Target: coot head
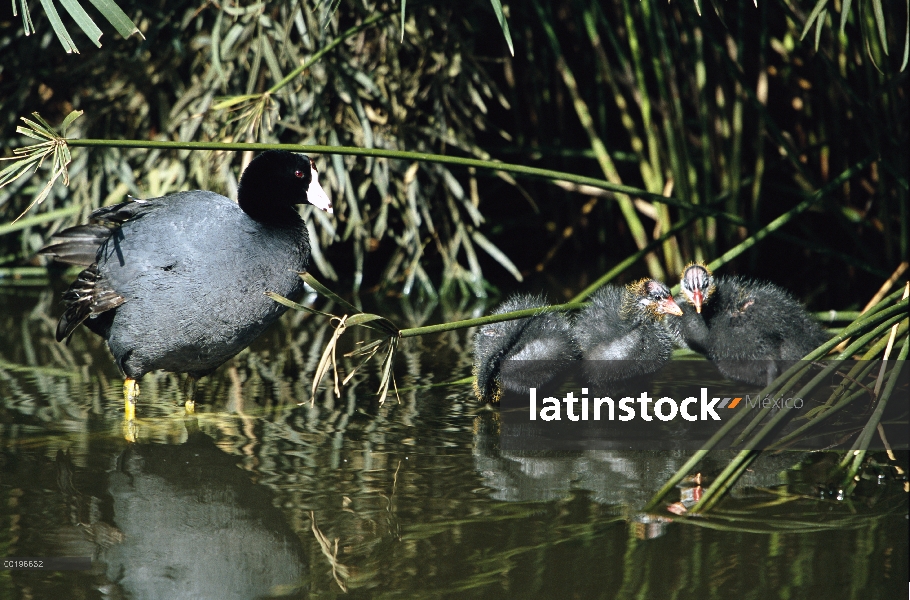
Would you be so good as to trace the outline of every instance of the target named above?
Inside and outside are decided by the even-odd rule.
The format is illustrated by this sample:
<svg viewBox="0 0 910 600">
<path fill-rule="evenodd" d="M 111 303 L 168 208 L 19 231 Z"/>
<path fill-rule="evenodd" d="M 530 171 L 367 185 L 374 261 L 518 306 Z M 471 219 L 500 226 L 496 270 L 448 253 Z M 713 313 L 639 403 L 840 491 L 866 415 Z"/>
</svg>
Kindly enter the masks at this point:
<svg viewBox="0 0 910 600">
<path fill-rule="evenodd" d="M 670 314 L 678 316 L 684 314 L 674 300 L 668 287 L 660 281 L 646 278 L 628 285 L 627 289 L 631 294 L 632 306 L 625 306 L 624 310 L 643 313 L 654 319 L 662 319 L 663 315 Z"/>
<path fill-rule="evenodd" d="M 332 204 L 319 183 L 317 169 L 313 160 L 305 155 L 278 150 L 271 150 L 258 155 L 244 170 L 238 188 L 238 204 L 250 217 L 259 222 L 277 225 L 294 223 L 291 213 L 296 213 L 295 205 L 307 202 L 330 214 L 334 213 Z"/>
<path fill-rule="evenodd" d="M 687 302 L 695 307 L 697 313 L 701 313 L 702 308 L 709 300 L 716 290 L 715 281 L 711 272 L 704 264 L 698 263 L 693 263 L 686 267 L 681 277 L 680 286 L 681 291 Z"/>
</svg>

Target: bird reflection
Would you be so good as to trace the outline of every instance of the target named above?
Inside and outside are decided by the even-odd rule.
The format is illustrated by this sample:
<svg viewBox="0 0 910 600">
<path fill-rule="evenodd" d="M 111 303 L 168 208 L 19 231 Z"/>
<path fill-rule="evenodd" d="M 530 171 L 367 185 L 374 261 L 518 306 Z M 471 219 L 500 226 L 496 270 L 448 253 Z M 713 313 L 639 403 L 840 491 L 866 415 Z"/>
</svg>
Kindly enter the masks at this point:
<svg viewBox="0 0 910 600">
<path fill-rule="evenodd" d="M 546 501 L 565 499 L 577 490 L 587 490 L 592 500 L 600 504 L 636 509 L 646 504 L 665 480 L 679 469 L 688 457 L 686 453 L 673 450 L 640 450 L 602 449 L 542 451 L 530 436 L 528 450 L 517 447 L 502 448 L 503 428 L 497 413 L 486 412 L 477 416 L 474 425 L 474 467 L 494 499 L 510 502 Z M 765 455 L 755 462 L 731 492 L 735 496 L 746 494 L 750 489 L 771 487 L 781 483 L 780 473 L 798 463 L 802 455 L 791 454 Z M 728 451 L 707 457 L 702 466 L 706 472 L 719 472 L 735 451 Z M 643 534 L 644 538 L 660 534 L 661 526 Z M 633 520 L 643 523 L 647 520 L 638 515 Z M 609 437 L 610 429 L 604 429 L 604 435 Z"/>
<path fill-rule="evenodd" d="M 107 564 L 107 576 L 133 598 L 255 598 L 293 593 L 303 581 L 306 570 L 302 543 L 274 504 L 267 489 L 252 482 L 248 473 L 238 467 L 238 459 L 224 453 L 209 436 L 195 429 L 193 419 L 188 418 L 188 440 L 182 445 L 132 444 L 117 458 L 116 467 L 109 480 L 109 492 L 113 502 L 113 518 L 123 535 L 123 541 L 103 551 L 100 558 Z"/>
</svg>

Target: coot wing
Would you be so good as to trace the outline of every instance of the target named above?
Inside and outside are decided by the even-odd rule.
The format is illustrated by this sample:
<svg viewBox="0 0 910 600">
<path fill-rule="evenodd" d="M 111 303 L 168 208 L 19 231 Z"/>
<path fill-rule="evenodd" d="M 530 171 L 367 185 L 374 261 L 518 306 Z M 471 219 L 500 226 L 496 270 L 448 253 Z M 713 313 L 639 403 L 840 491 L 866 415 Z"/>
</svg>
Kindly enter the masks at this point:
<svg viewBox="0 0 910 600">
<path fill-rule="evenodd" d="M 65 229 L 52 237 L 51 243 L 42 249 L 39 253 L 51 256 L 59 262 L 88 267 L 80 273 L 63 297 L 66 310 L 58 323 L 56 334 L 57 342 L 68 338 L 79 324 L 91 315 L 98 315 L 123 304 L 125 298 L 103 282 L 97 267 L 97 255 L 101 246 L 111 238 L 123 223 L 139 218 L 154 208 L 154 203 L 135 200 L 129 200 L 112 206 L 99 208 L 91 213 L 89 223 Z"/>
</svg>

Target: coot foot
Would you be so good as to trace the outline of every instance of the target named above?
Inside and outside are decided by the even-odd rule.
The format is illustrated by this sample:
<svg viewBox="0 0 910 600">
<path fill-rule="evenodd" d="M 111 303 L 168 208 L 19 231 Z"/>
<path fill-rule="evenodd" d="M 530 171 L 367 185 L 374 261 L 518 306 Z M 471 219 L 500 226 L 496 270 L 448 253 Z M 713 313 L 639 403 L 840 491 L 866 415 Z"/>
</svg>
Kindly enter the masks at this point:
<svg viewBox="0 0 910 600">
<path fill-rule="evenodd" d="M 133 378 L 127 377 L 124 381 L 123 391 L 124 393 L 124 415 L 123 430 L 124 438 L 129 442 L 135 442 L 138 437 L 138 427 L 135 416 L 136 414 L 136 401 L 140 393 L 138 381 Z"/>
<path fill-rule="evenodd" d="M 195 398 L 198 382 L 198 378 L 191 375 L 189 375 L 184 384 L 185 410 L 188 415 L 195 414 Z"/>
<path fill-rule="evenodd" d="M 137 380 L 132 378 L 127 377 L 124 381 L 124 404 L 125 420 L 130 421 L 135 420 L 136 401 L 140 393 L 139 385 Z"/>
</svg>

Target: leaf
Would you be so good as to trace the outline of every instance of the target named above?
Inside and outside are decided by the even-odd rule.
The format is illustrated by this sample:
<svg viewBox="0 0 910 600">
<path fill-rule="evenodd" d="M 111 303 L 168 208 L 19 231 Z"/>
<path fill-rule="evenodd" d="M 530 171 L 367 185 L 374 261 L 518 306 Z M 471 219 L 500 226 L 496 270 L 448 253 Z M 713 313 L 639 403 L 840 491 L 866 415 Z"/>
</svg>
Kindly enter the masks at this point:
<svg viewBox="0 0 910 600">
<path fill-rule="evenodd" d="M 41 204 L 49 194 L 54 184 L 61 175 L 64 175 L 66 181 L 66 170 L 65 167 L 54 171 L 52 177 L 46 184 L 39 194 L 35 197 L 28 207 L 17 217 L 11 222 L 15 223 L 31 210 L 34 207 Z"/>
<path fill-rule="evenodd" d="M 302 279 L 317 291 L 322 296 L 340 305 L 353 315 L 344 317 L 346 325 L 358 325 L 370 328 L 392 336 L 398 336 L 399 329 L 388 319 L 379 315 L 364 313 L 343 300 L 311 277 L 307 278 L 301 275 Z M 336 319 L 342 318 L 335 315 L 310 308 L 292 301 L 274 292 L 264 292 L 269 297 L 283 305 L 293 309 Z"/>
<path fill-rule="evenodd" d="M 235 47 L 240 39 L 244 32 L 245 28 L 241 23 L 235 23 L 228 29 L 227 33 L 219 43 L 219 57 L 229 58 L 236 54 Z M 262 35 L 259 39 L 259 46 L 263 45 L 268 35 Z M 250 29 L 253 27 L 249 26 L 245 29 Z"/>
<path fill-rule="evenodd" d="M 75 120 L 83 115 L 83 111 L 79 110 L 75 110 L 70 112 L 60 125 L 59 128 L 62 136 L 66 137 L 67 129 Z"/>
<path fill-rule="evenodd" d="M 882 7 L 881 0 L 872 0 L 874 17 L 877 25 L 879 36 L 885 55 L 888 56 L 889 52 L 887 41 L 887 36 L 885 28 L 885 21 Z"/>
<path fill-rule="evenodd" d="M 18 126 L 16 131 L 20 134 L 42 142 L 43 143 L 47 143 L 47 138 L 41 136 L 37 134 L 33 131 L 24 127 Z"/>
<path fill-rule="evenodd" d="M 828 0 L 818 0 L 818 1 L 807 19 L 804 29 L 799 40 L 803 40 L 818 16 L 826 7 Z"/>
<path fill-rule="evenodd" d="M 65 142 L 50 125 L 36 112 L 32 114 L 34 121 L 24 117 L 20 118 L 27 126 L 17 126 L 17 132 L 42 143 L 14 149 L 15 156 L 1 160 L 18 160 L 0 171 L 0 188 L 22 176 L 34 167 L 35 172 L 47 157 L 53 155 L 52 176 L 32 202 L 12 223 L 16 222 L 35 206 L 43 202 L 49 194 L 55 182 L 62 176 L 65 185 L 69 185 L 68 165 L 71 161 L 71 154 Z M 64 121 L 67 125 L 80 115 L 80 111 L 72 111 Z"/>
<path fill-rule="evenodd" d="M 406 0 L 402 0 L 401 5 L 401 36 L 400 43 L 403 43 L 404 32 L 405 28 L 405 14 Z"/>
<path fill-rule="evenodd" d="M 221 35 L 221 29 L 223 21 L 223 17 L 224 13 L 219 11 L 212 29 L 211 36 L 211 54 L 212 66 L 214 70 L 223 84 L 227 84 L 227 76 L 220 61 Z"/>
<path fill-rule="evenodd" d="M 23 28 L 26 36 L 36 32 L 35 28 L 32 21 L 30 11 L 28 7 L 27 0 L 20 0 L 22 11 Z M 16 1 L 12 0 L 13 17 L 17 15 L 16 6 Z"/>
<path fill-rule="evenodd" d="M 0 188 L 17 179 L 34 166 L 37 168 L 39 160 L 33 157 L 16 161 L 0 171 Z M 9 157 L 0 159 L 1 160 L 14 160 L 15 157 Z"/>
<path fill-rule="evenodd" d="M 904 71 L 908 63 L 908 58 L 910 58 L 910 3 L 908 3 L 907 12 L 907 26 L 905 36 L 905 42 L 904 53 L 902 63 L 900 68 L 900 72 Z"/>
<path fill-rule="evenodd" d="M 40 0 L 41 4 L 45 11 L 55 33 L 67 53 L 79 53 L 73 41 L 69 35 L 52 1 L 53 0 Z"/>
<path fill-rule="evenodd" d="M 80 28 L 92 41 L 97 47 L 101 47 L 100 40 L 102 33 L 95 23 L 76 0 L 60 0 L 61 4 L 74 20 Z"/>
<path fill-rule="evenodd" d="M 352 351 L 345 355 L 352 357 L 361 356 L 368 353 L 372 355 L 380 345 L 387 341 L 384 339 L 379 339 L 368 343 L 355 350 Z"/>
<path fill-rule="evenodd" d="M 503 14 L 502 7 L 500 0 L 490 0 L 492 6 L 505 38 L 511 54 L 514 58 L 514 49 L 508 24 Z"/>
<path fill-rule="evenodd" d="M 56 144 L 54 147 L 54 170 L 61 172 L 65 185 L 69 186 L 69 173 L 66 167 L 71 161 L 71 154 L 67 145 L 65 144 Z"/>
<path fill-rule="evenodd" d="M 309 273 L 305 272 L 300 274 L 301 279 L 306 283 L 315 289 L 317 293 L 339 305 L 346 311 L 354 314 L 363 312 L 358 309 L 324 286 Z"/>
<path fill-rule="evenodd" d="M 350 380 L 365 364 L 371 360 L 381 346 L 386 342 L 388 338 L 384 339 L 376 340 L 359 349 L 346 354 L 345 356 L 352 357 L 367 355 L 357 366 L 352 369 L 350 373 L 346 376 L 342 382 L 342 385 L 346 385 Z"/>
<path fill-rule="evenodd" d="M 127 38 L 134 33 L 138 33 L 141 38 L 145 39 L 143 35 L 135 24 L 119 7 L 113 0 L 90 0 L 91 2 L 117 30 L 122 37 Z"/>
<path fill-rule="evenodd" d="M 349 317 L 347 320 L 347 325 L 359 325 L 381 330 L 392 335 L 398 335 L 398 328 L 388 319 L 379 315 L 364 313 L 360 313 Z M 367 323 L 377 322 L 378 327 L 372 327 Z"/>
<path fill-rule="evenodd" d="M 50 132 L 51 136 L 56 135 L 53 127 L 36 112 L 33 112 L 32 115 L 41 125 L 45 131 Z M 36 127 L 34 124 L 26 119 L 22 119 L 25 121 Z"/>
<path fill-rule="evenodd" d="M 272 75 L 276 82 L 282 81 L 284 77 L 284 73 L 282 72 L 276 56 L 270 43 L 267 42 L 262 45 L 263 52 L 266 63 Z"/>
<path fill-rule="evenodd" d="M 841 34 L 844 34 L 847 20 L 851 6 L 853 0 L 844 0 L 841 12 L 841 19 L 840 28 Z"/>
<path fill-rule="evenodd" d="M 390 338 L 389 343 L 388 350 L 382 366 L 382 372 L 379 390 L 380 397 L 379 400 L 380 405 L 383 405 L 388 392 L 389 382 L 392 381 L 398 395 L 397 386 L 394 382 L 394 375 L 392 371 L 392 367 L 397 347 L 398 338 Z"/>
<path fill-rule="evenodd" d="M 817 53 L 819 47 L 820 39 L 825 21 L 827 16 L 827 10 L 823 10 L 817 19 L 816 26 L 815 45 L 815 49 Z"/>
<path fill-rule="evenodd" d="M 494 259 L 514 276 L 518 281 L 522 281 L 523 277 L 517 268 L 511 260 L 491 242 L 479 232 L 475 230 L 471 232 L 471 237 L 475 243 L 486 251 Z"/>
<path fill-rule="evenodd" d="M 51 140 L 55 137 L 49 126 L 46 128 L 22 116 L 21 120 L 26 123 L 31 131 L 39 135 L 46 140 Z M 20 126 L 17 127 L 17 132 L 27 134 L 26 130 Z"/>
<path fill-rule="evenodd" d="M 292 309 L 331 318 L 339 318 L 335 315 L 318 310 L 292 301 L 274 292 L 268 291 L 264 294 L 280 304 Z"/>
<path fill-rule="evenodd" d="M 15 149 L 13 153 L 17 156 L 36 157 L 41 157 L 41 161 L 51 151 L 54 144 L 54 141 L 43 141 L 42 143 Z M 17 131 L 24 134 L 27 133 L 17 126 Z"/>
<path fill-rule="evenodd" d="M 325 349 L 322 355 L 315 371 L 311 391 L 311 406 L 315 401 L 315 397 L 318 386 L 321 380 L 327 371 L 331 362 L 335 378 L 335 395 L 340 397 L 340 392 L 338 384 L 337 364 L 335 358 L 335 349 L 337 345 L 337 341 L 346 329 L 345 317 L 341 317 L 332 337 Z"/>
</svg>

